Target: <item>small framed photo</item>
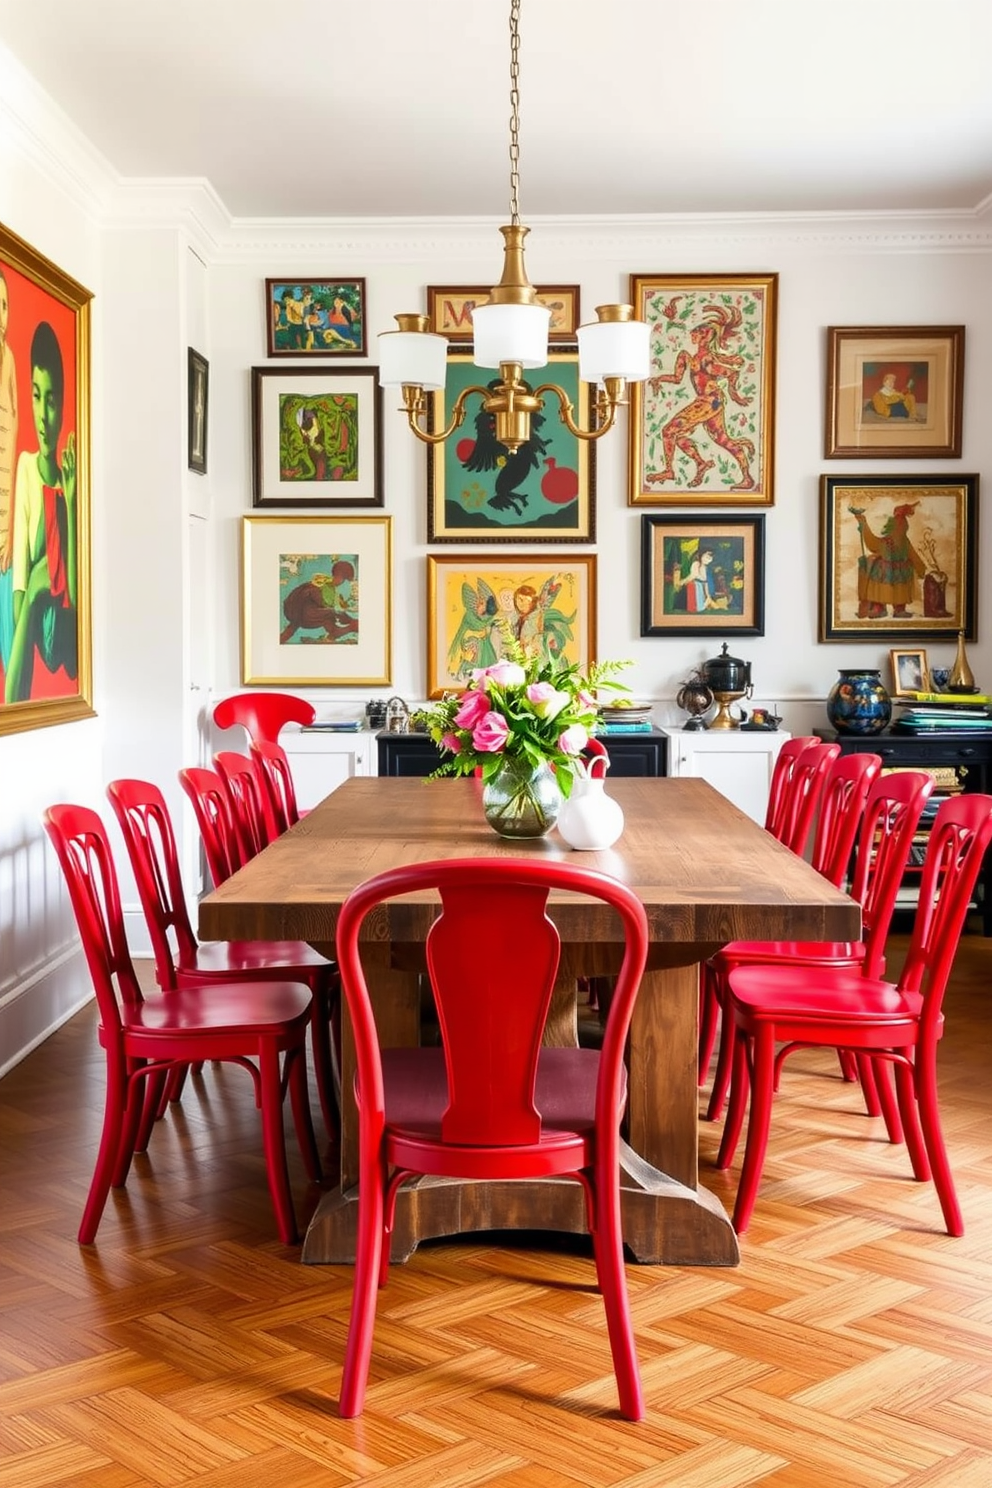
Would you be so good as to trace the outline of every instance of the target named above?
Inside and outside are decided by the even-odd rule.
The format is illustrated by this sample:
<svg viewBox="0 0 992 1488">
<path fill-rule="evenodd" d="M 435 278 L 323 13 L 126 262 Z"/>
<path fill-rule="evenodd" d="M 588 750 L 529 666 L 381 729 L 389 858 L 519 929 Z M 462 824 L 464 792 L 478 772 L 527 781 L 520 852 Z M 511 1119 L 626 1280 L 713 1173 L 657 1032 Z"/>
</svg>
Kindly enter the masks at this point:
<svg viewBox="0 0 992 1488">
<path fill-rule="evenodd" d="M 594 443 L 575 437 L 561 421 L 557 396 L 546 394 L 541 411 L 532 417 L 530 439 L 511 455 L 493 436 L 491 418 L 483 413 L 480 393 L 466 399 L 464 423 L 447 441 L 428 447 L 428 542 L 592 543 L 595 538 L 595 486 L 596 452 Z M 593 388 L 579 381 L 576 351 L 550 351 L 548 365 L 527 373 L 530 388 L 551 381 L 562 387 L 585 428 L 591 421 Z M 446 429 L 456 399 L 466 388 L 486 386 L 491 374 L 475 366 L 469 354 L 449 354 L 445 388 L 430 395 L 429 426 L 432 430 Z"/>
<path fill-rule="evenodd" d="M 892 695 L 896 697 L 912 697 L 930 690 L 929 671 L 926 651 L 920 649 L 906 650 L 893 648 L 890 652 L 890 659 L 892 675 Z"/>
<path fill-rule="evenodd" d="M 628 504 L 725 507 L 772 506 L 774 497 L 775 397 L 778 274 L 631 275 L 629 292 L 635 315 L 650 326 L 650 370 L 647 380 L 630 388 Z"/>
<path fill-rule="evenodd" d="M 305 686 L 387 685 L 391 682 L 391 518 L 380 517 L 245 516 L 242 521 L 242 683 Z"/>
<path fill-rule="evenodd" d="M 976 637 L 978 475 L 970 475 L 820 477 L 820 640 L 914 641 L 943 636 L 949 639 L 962 630 L 970 640 Z"/>
<path fill-rule="evenodd" d="M 473 341 L 472 309 L 488 303 L 492 287 L 440 286 L 427 286 L 429 330 L 445 336 L 452 342 L 469 342 Z M 580 286 L 535 286 L 538 301 L 549 308 L 551 315 L 549 330 L 549 342 L 575 342 L 580 320 Z"/>
<path fill-rule="evenodd" d="M 384 504 L 381 449 L 381 392 L 374 367 L 355 369 L 252 367 L 251 372 L 253 500 L 254 507 L 301 507 L 380 506 Z"/>
<path fill-rule="evenodd" d="M 828 327 L 827 355 L 826 458 L 909 458 L 956 457 L 961 456 L 965 326 L 940 327 Z"/>
<path fill-rule="evenodd" d="M 645 636 L 764 635 L 764 516 L 667 517 L 644 515 L 642 523 L 641 634 Z"/>
<path fill-rule="evenodd" d="M 498 661 L 507 635 L 519 641 L 527 651 L 545 658 L 564 658 L 585 668 L 595 657 L 596 561 L 593 556 L 459 553 L 428 557 L 428 697 L 437 698 L 447 691 L 465 689 L 473 670 Z"/>
<path fill-rule="evenodd" d="M 340 358 L 348 357 L 363 358 L 366 354 L 366 282 L 364 278 L 333 279 L 312 277 L 306 280 L 266 278 L 265 287 L 268 356 Z"/>
<path fill-rule="evenodd" d="M 191 347 L 188 350 L 188 469 L 200 474 L 207 474 L 208 391 L 208 361 Z"/>
</svg>

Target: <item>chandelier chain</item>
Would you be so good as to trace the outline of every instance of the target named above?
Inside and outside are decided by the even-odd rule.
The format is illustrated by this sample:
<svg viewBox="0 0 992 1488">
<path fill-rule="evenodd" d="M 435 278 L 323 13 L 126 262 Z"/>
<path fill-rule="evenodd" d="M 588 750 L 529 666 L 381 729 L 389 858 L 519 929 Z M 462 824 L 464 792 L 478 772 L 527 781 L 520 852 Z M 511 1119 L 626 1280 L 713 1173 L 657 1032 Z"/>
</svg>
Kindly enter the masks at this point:
<svg viewBox="0 0 992 1488">
<path fill-rule="evenodd" d="M 509 149 L 510 167 L 510 220 L 512 225 L 519 225 L 519 48 L 519 32 L 520 0 L 511 0 L 510 15 L 510 145 Z"/>
</svg>

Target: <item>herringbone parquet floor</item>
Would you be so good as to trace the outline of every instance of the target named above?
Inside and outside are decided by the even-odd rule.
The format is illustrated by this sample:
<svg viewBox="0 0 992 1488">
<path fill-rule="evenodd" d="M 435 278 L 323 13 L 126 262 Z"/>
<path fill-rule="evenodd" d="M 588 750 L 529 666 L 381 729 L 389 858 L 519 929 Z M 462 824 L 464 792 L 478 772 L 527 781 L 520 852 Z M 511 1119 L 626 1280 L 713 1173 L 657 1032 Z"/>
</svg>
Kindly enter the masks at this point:
<svg viewBox="0 0 992 1488">
<path fill-rule="evenodd" d="M 367 1413 L 343 1423 L 335 1410 L 350 1291 L 349 1268 L 304 1266 L 273 1238 L 255 1110 L 244 1074 L 211 1066 L 157 1128 L 149 1156 L 136 1160 L 126 1193 L 112 1196 L 95 1247 L 82 1251 L 74 1238 L 96 1150 L 103 1078 L 91 1009 L 81 1013 L 0 1082 L 0 1477 L 3 1488 L 348 1488 L 662 1488 L 992 1488 L 992 942 L 965 940 L 949 1002 L 941 1076 L 947 1132 L 969 1230 L 960 1241 L 945 1236 L 932 1187 L 912 1182 L 904 1149 L 890 1147 L 830 1058 L 798 1056 L 782 1082 L 763 1190 L 738 1270 L 628 1269 L 648 1410 L 639 1426 L 619 1420 L 600 1304 L 582 1241 L 549 1249 L 474 1241 L 423 1247 L 408 1265 L 394 1268 L 380 1308 Z M 720 1130 L 701 1122 L 702 1173 L 709 1187 L 729 1201 L 736 1177 L 712 1170 Z M 293 1155 L 294 1188 L 303 1219 L 316 1201 Z"/>
</svg>

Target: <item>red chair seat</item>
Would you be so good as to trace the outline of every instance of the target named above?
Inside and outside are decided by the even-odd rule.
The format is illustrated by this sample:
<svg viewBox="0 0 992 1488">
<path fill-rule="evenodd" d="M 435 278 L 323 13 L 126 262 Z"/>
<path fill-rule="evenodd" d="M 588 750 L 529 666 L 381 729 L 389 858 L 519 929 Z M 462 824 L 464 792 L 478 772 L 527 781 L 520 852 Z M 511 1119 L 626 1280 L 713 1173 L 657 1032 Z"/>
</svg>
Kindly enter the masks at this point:
<svg viewBox="0 0 992 1488">
<path fill-rule="evenodd" d="M 754 962 L 768 962 L 783 958 L 808 964 L 858 962 L 864 959 L 866 947 L 863 940 L 841 942 L 761 941 L 735 941 L 711 958 L 712 963 L 722 971 Z"/>
<path fill-rule="evenodd" d="M 187 1040 L 190 1035 L 208 1035 L 221 1041 L 227 1034 L 242 1044 L 245 1036 L 269 1030 L 274 1022 L 284 1022 L 293 1030 L 309 1022 L 311 997 L 308 989 L 298 982 L 229 983 L 219 986 L 184 989 L 182 993 L 150 996 L 135 1006 L 127 1005 L 122 1012 L 122 1023 L 126 1031 L 140 1041 L 154 1041 L 157 1056 L 162 1057 L 164 1051 L 158 1044 L 177 1037 L 180 1041 L 176 1057 L 181 1057 L 188 1047 Z"/>
<path fill-rule="evenodd" d="M 769 1019 L 775 1022 L 777 1040 L 803 1042 L 803 1028 L 814 1022 L 818 1030 L 836 1029 L 839 1035 L 850 1033 L 853 1047 L 886 1047 L 894 1043 L 896 1026 L 909 1022 L 909 1042 L 915 1042 L 915 1026 L 922 1008 L 922 995 L 885 981 L 864 978 L 856 969 L 832 971 L 826 984 L 799 966 L 762 966 L 735 968 L 731 984 L 735 1018 L 739 1023 Z M 875 1025 L 882 1022 L 886 1025 L 885 1035 L 874 1036 L 871 1026 L 864 1029 L 864 1041 L 858 1035 L 858 1025 Z M 903 1029 L 899 1027 L 898 1042 L 905 1042 Z M 736 1015 L 746 1009 L 746 1020 Z"/>
<path fill-rule="evenodd" d="M 291 980 L 300 980 L 293 973 L 334 972 L 333 965 L 305 941 L 279 941 L 199 942 L 192 960 L 184 958 L 177 967 L 181 983 L 188 984 L 194 976 L 242 976 L 250 980 L 257 974 L 261 978 L 277 975 L 281 971 Z"/>
</svg>

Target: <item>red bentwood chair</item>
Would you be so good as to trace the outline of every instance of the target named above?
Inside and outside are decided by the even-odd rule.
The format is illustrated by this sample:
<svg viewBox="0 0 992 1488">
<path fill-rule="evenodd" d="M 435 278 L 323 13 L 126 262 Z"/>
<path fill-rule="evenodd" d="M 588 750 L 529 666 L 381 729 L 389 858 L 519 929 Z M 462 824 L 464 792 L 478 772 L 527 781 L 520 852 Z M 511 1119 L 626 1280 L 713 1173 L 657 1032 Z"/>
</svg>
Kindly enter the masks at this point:
<svg viewBox="0 0 992 1488">
<path fill-rule="evenodd" d="M 308 701 L 290 694 L 255 691 L 232 695 L 219 701 L 213 709 L 213 720 L 218 729 L 228 729 L 239 724 L 244 728 L 250 741 L 277 743 L 280 731 L 288 723 L 294 722 L 304 726 L 312 725 L 317 711 Z"/>
<path fill-rule="evenodd" d="M 228 792 L 224 780 L 216 771 L 201 767 L 189 767 L 178 771 L 178 779 L 193 808 L 200 832 L 209 871 L 214 887 L 218 886 L 247 862 L 245 848 L 232 816 Z"/>
<path fill-rule="evenodd" d="M 729 975 L 728 1010 L 736 1029 L 735 1086 L 742 1089 L 750 1070 L 751 1097 L 746 1148 L 733 1219 L 738 1234 L 746 1230 L 753 1211 L 768 1142 L 776 1066 L 797 1047 L 833 1047 L 893 1063 L 902 1123 L 915 1178 L 922 1182 L 933 1176 L 948 1234 L 960 1237 L 964 1229 L 940 1123 L 937 1081 L 937 1045 L 943 1031 L 942 1001 L 973 889 L 992 835 L 992 796 L 965 794 L 941 803 L 928 839 L 911 944 L 897 983 L 886 981 L 875 970 L 825 966 L 814 969 L 783 964 L 736 968 Z M 733 1096 L 717 1166 L 729 1167 L 736 1147 L 743 1111 Z M 777 1042 L 786 1047 L 776 1054 Z"/>
<path fill-rule="evenodd" d="M 321 1110 L 329 1136 L 338 1133 L 336 1081 L 331 1050 L 331 1028 L 338 1015 L 340 987 L 337 966 L 302 941 L 198 942 L 187 912 L 173 827 L 164 796 L 153 783 L 125 778 L 111 783 L 106 791 L 122 832 L 152 943 L 158 984 L 166 990 L 237 980 L 241 982 L 303 981 L 313 994 L 311 1043 Z"/>
<path fill-rule="evenodd" d="M 821 741 L 814 736 L 796 736 L 783 742 L 776 757 L 771 779 L 764 823 L 764 828 L 779 841 L 783 840 L 792 813 L 793 801 L 791 790 L 798 762 L 806 751 L 818 751 Z"/>
<path fill-rule="evenodd" d="M 340 1415 L 353 1418 L 363 1410 L 372 1345 L 377 1290 L 388 1278 L 389 1240 L 397 1191 L 406 1180 L 424 1174 L 482 1180 L 572 1176 L 583 1184 L 599 1285 L 603 1296 L 622 1415 L 636 1421 L 644 1411 L 624 1274 L 619 1185 L 619 1126 L 626 1099 L 624 1046 L 647 954 L 648 936 L 645 910 L 632 890 L 603 874 L 548 859 L 433 861 L 385 872 L 357 887 L 342 905 L 336 929 L 337 953 L 355 1040 L 355 1096 L 359 1112 L 359 1209 L 354 1291 L 340 1398 Z M 442 1048 L 380 1049 L 359 953 L 359 938 L 365 917 L 388 899 L 434 889 L 440 893 L 442 908 L 427 937 L 427 958 L 442 1033 Z M 545 910 L 550 889 L 569 890 L 613 906 L 621 920 L 625 949 L 600 1050 L 541 1047 L 561 947 L 557 930 Z"/>
<path fill-rule="evenodd" d="M 107 1090 L 99 1153 L 78 1235 L 81 1245 L 94 1241 L 111 1187 L 124 1186 L 134 1152 L 146 1150 L 158 1091 L 172 1072 L 196 1062 L 222 1059 L 249 1070 L 261 1112 L 267 1176 L 280 1239 L 291 1245 L 297 1238 L 284 1144 L 283 1100 L 289 1089 L 298 1139 L 312 1179 L 320 1173 L 307 1096 L 305 1041 L 312 997 L 307 986 L 288 980 L 249 983 L 232 981 L 143 997 L 126 942 L 118 884 L 108 837 L 100 816 L 86 807 L 63 804 L 50 807 L 42 816 L 64 874 L 97 999 L 100 1016 L 99 1038 L 107 1056 Z"/>
<path fill-rule="evenodd" d="M 258 766 L 251 756 L 233 751 L 220 751 L 213 756 L 213 763 L 225 786 L 232 819 L 242 844 L 242 861 L 246 862 L 256 855 L 279 835 L 277 823 L 270 809 L 267 795 L 263 788 Z"/>
<path fill-rule="evenodd" d="M 255 762 L 257 774 L 270 820 L 274 823 L 278 835 L 287 830 L 300 819 L 289 761 L 284 749 L 276 743 L 252 741 L 249 746 L 249 755 Z"/>
</svg>

